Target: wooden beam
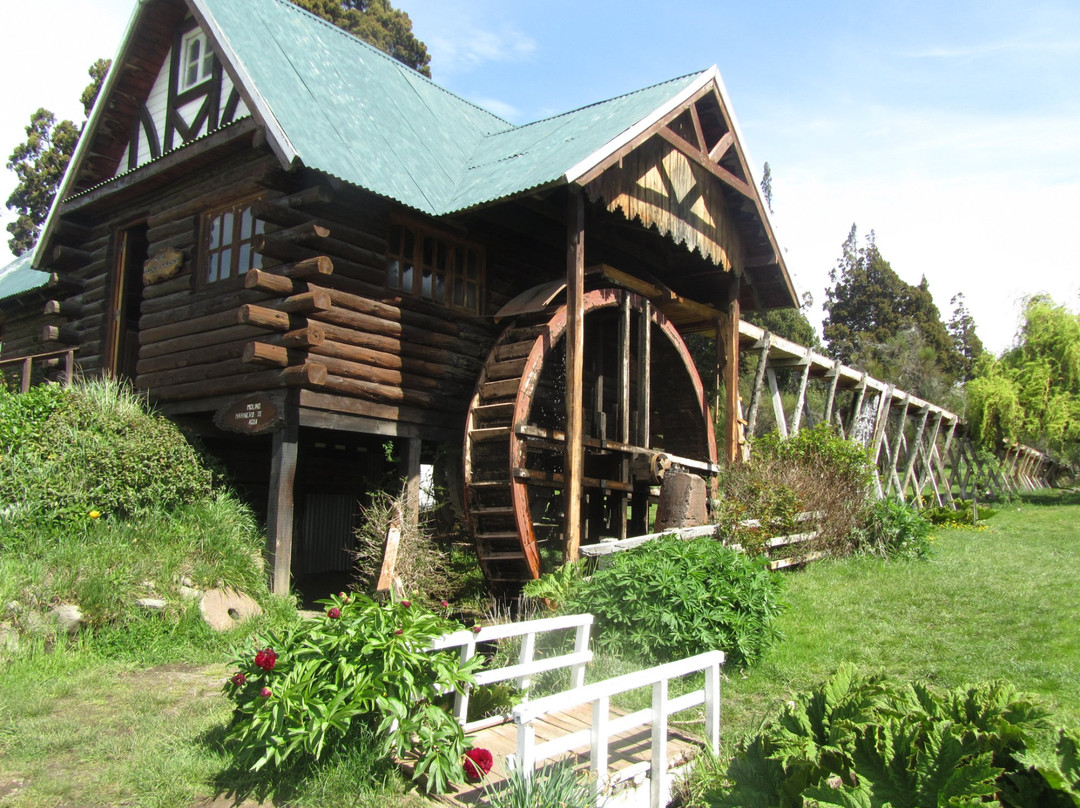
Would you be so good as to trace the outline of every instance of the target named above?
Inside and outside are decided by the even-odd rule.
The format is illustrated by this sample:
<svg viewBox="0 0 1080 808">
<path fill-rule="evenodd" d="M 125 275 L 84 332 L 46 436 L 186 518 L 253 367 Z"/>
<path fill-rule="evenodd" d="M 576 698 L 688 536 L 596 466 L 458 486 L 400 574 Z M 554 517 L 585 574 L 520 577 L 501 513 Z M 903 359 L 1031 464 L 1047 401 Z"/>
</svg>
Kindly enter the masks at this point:
<svg viewBox="0 0 1080 808">
<path fill-rule="evenodd" d="M 685 154 L 688 158 L 704 168 L 716 178 L 749 199 L 755 200 L 755 193 L 749 184 L 718 164 L 711 161 L 708 157 L 694 147 L 691 143 L 668 127 L 663 127 L 658 130 L 659 135 L 677 149 Z"/>
<path fill-rule="evenodd" d="M 584 420 L 583 371 L 584 337 L 584 195 L 580 189 L 571 187 L 568 197 L 567 220 L 567 267 L 566 381 L 567 435 L 564 466 L 566 470 L 565 513 L 565 560 L 569 562 L 578 560 L 581 541 L 581 510 L 584 464 L 583 430 Z"/>
<path fill-rule="evenodd" d="M 758 412 L 765 375 L 768 364 L 768 357 L 771 341 L 771 333 L 766 330 L 762 336 L 759 358 L 751 394 L 750 409 L 747 428 L 747 437 L 752 438 L 755 432 Z"/>
<path fill-rule="evenodd" d="M 831 425 L 833 418 L 836 392 L 841 373 L 840 372 L 841 363 L 837 360 L 833 360 L 832 369 L 827 373 L 831 378 L 825 406 L 825 422 Z"/>
<path fill-rule="evenodd" d="M 813 352 L 812 348 L 807 348 L 805 360 L 805 366 L 801 377 L 799 390 L 793 415 L 792 434 L 798 433 L 801 425 L 803 408 L 806 401 L 806 395 L 810 372 L 812 364 L 812 356 Z"/>
<path fill-rule="evenodd" d="M 294 507 L 294 485 L 297 465 L 298 447 L 298 426 L 295 408 L 286 406 L 286 427 L 274 433 L 273 438 L 267 518 L 267 531 L 268 551 L 273 560 L 273 572 L 272 589 L 276 595 L 288 595 L 290 587 Z"/>
<path fill-rule="evenodd" d="M 407 525 L 415 531 L 419 527 L 420 489 L 421 441 L 417 436 L 406 439 L 407 447 L 406 454 L 402 461 L 402 475 L 405 480 L 404 492 L 405 496 L 405 512 L 403 516 L 403 525 Z"/>
<path fill-rule="evenodd" d="M 771 366 L 766 369 L 766 374 L 770 391 L 776 426 L 782 437 L 786 439 L 789 435 L 782 400 L 777 381 L 775 371 Z"/>
<path fill-rule="evenodd" d="M 718 351 L 722 341 L 723 356 L 722 379 L 724 387 L 725 434 L 725 447 L 726 459 L 729 464 L 741 461 L 740 440 L 742 436 L 739 389 L 739 323 L 741 316 L 739 300 L 739 277 L 735 275 L 728 293 L 728 304 L 726 317 L 722 322 L 723 339 L 721 341 L 721 327 L 717 329 Z"/>
</svg>

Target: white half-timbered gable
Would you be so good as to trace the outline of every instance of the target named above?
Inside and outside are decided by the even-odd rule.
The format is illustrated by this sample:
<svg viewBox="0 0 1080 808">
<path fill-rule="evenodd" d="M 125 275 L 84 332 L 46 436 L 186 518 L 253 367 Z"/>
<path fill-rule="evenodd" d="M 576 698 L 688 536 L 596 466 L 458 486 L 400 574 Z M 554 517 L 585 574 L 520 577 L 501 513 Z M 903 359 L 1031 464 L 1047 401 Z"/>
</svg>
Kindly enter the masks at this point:
<svg viewBox="0 0 1080 808">
<path fill-rule="evenodd" d="M 117 166 L 116 175 L 132 170 L 229 123 L 249 115 L 247 107 L 215 53 L 209 39 L 193 18 L 188 18 L 176 32 L 169 50 L 145 101 L 140 107 L 130 135 L 130 140 Z"/>
</svg>

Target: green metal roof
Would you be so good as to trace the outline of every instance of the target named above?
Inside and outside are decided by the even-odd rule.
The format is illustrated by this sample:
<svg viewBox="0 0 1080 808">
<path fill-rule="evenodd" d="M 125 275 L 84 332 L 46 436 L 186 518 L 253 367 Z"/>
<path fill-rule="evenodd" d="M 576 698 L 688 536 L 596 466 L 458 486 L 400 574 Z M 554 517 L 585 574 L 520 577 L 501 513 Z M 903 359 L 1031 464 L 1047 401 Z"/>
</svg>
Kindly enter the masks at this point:
<svg viewBox="0 0 1080 808">
<path fill-rule="evenodd" d="M 36 270 L 31 268 L 31 260 L 33 253 L 31 249 L 4 267 L 0 269 L 0 302 L 32 290 L 40 288 L 46 285 L 50 277 L 49 273 Z"/>
<path fill-rule="evenodd" d="M 517 127 L 458 97 L 389 56 L 284 0 L 192 0 L 192 5 L 210 30 L 225 60 L 232 66 L 281 156 L 435 216 L 519 194 L 564 179 L 569 170 L 712 72 L 686 76 L 536 123 Z"/>
</svg>

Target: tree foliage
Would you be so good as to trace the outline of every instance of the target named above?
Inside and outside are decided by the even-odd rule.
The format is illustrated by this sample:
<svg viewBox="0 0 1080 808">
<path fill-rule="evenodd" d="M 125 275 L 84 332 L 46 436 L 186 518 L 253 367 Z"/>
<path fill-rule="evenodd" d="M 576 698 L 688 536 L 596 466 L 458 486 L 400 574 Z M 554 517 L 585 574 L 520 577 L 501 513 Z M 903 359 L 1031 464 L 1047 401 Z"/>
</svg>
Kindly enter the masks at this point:
<svg viewBox="0 0 1080 808">
<path fill-rule="evenodd" d="M 960 358 L 960 366 L 959 377 L 963 382 L 972 378 L 977 361 L 986 352 L 983 344 L 977 334 L 974 319 L 967 308 L 963 293 L 958 293 L 950 300 L 950 304 L 953 308 L 953 313 L 948 325 L 948 329 Z"/>
<path fill-rule="evenodd" d="M 47 109 L 40 108 L 31 115 L 30 123 L 26 128 L 27 140 L 15 147 L 5 167 L 15 173 L 19 182 L 5 204 L 18 213 L 16 220 L 8 224 L 7 229 L 12 235 L 7 244 L 15 255 L 20 255 L 35 245 L 56 193 L 78 141 L 85 122 L 78 127 L 70 120 L 57 121 L 55 115 Z M 80 99 L 88 116 L 111 63 L 100 58 L 88 70 L 92 82 L 84 89 Z"/>
<path fill-rule="evenodd" d="M 925 365 L 906 389 L 924 397 L 949 387 L 962 368 L 961 354 L 941 318 L 925 276 L 916 287 L 904 282 L 878 251 L 873 231 L 866 237 L 864 246 L 859 244 L 854 224 L 843 245 L 841 257 L 829 276 L 833 287 L 826 290 L 826 315 L 823 332 L 831 353 L 846 363 L 860 365 L 888 380 L 898 384 L 903 368 L 896 366 L 896 360 L 906 352 L 901 349 L 906 342 L 910 348 L 911 333 L 915 332 L 926 355 L 920 362 Z M 929 384 L 930 370 L 936 378 Z"/>
<path fill-rule="evenodd" d="M 388 0 L 291 0 L 297 5 L 323 18 L 340 28 L 378 48 L 404 64 L 430 78 L 429 57 L 425 44 L 413 36 L 411 20 L 407 13 L 393 7 Z"/>
<path fill-rule="evenodd" d="M 967 384 L 968 420 L 973 435 L 987 448 L 997 448 L 1006 443 L 1018 441 L 1044 449 L 1063 453 L 1073 464 L 1080 460 L 1080 317 L 1044 294 L 1027 299 L 1024 305 L 1021 328 L 1016 345 L 997 360 L 985 355 L 977 364 L 974 378 Z"/>
</svg>

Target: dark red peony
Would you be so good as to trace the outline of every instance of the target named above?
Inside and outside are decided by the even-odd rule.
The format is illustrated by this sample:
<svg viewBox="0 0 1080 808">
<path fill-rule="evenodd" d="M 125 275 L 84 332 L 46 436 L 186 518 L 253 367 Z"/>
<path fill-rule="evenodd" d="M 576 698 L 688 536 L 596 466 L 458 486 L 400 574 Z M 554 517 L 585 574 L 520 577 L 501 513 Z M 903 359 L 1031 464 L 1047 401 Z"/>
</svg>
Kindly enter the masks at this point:
<svg viewBox="0 0 1080 808">
<path fill-rule="evenodd" d="M 336 619 L 340 618 L 341 613 L 339 607 L 332 607 L 328 610 L 327 614 L 330 619 Z"/>
<path fill-rule="evenodd" d="M 493 757 L 489 750 L 482 748 L 474 748 L 467 751 L 463 763 L 466 777 L 469 782 L 478 782 L 491 770 L 493 763 Z"/>
<path fill-rule="evenodd" d="M 277 656 L 276 652 L 269 647 L 258 652 L 255 657 L 255 665 L 267 671 L 272 670 L 276 664 Z"/>
<path fill-rule="evenodd" d="M 269 698 L 272 694 L 271 688 L 263 686 L 260 691 L 260 696 L 263 698 Z"/>
<path fill-rule="evenodd" d="M 245 674 L 241 672 L 237 672 L 231 679 L 232 684 L 238 687 L 243 687 L 246 683 L 246 678 Z"/>
</svg>

